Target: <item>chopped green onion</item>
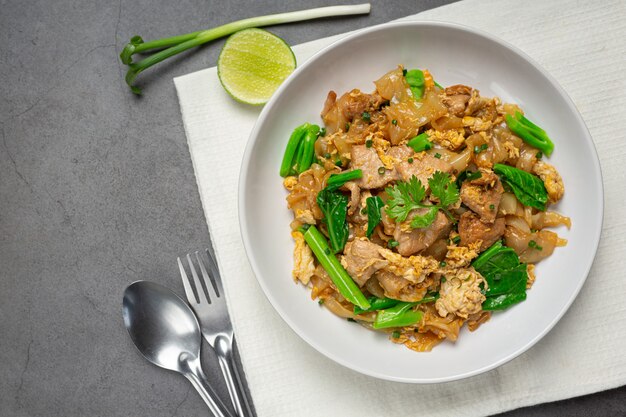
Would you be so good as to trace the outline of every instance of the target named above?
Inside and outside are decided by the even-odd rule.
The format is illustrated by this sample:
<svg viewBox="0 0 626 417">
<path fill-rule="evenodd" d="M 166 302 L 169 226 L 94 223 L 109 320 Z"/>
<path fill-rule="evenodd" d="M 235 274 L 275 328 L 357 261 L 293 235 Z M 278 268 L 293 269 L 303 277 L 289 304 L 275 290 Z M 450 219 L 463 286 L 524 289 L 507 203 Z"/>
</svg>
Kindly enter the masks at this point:
<svg viewBox="0 0 626 417">
<path fill-rule="evenodd" d="M 369 112 L 363 112 L 361 116 L 363 120 L 367 122 L 371 121 L 371 116 Z"/>
<path fill-rule="evenodd" d="M 412 164 L 414 161 L 415 160 L 411 157 L 407 159 L 407 162 L 410 164 Z"/>
<path fill-rule="evenodd" d="M 382 166 L 378 168 L 378 172 L 380 175 L 384 175 L 386 171 L 386 168 L 383 166 Z"/>
<path fill-rule="evenodd" d="M 478 145 L 474 147 L 474 153 L 477 154 L 478 154 L 488 149 L 488 145 L 486 144 L 481 144 L 479 147 Z"/>
<path fill-rule="evenodd" d="M 324 127 L 322 128 L 321 128 L 319 132 L 319 136 L 323 136 L 322 137 L 326 136 L 327 132 L 326 128 Z"/>
<path fill-rule="evenodd" d="M 336 257 L 331 253 L 325 237 L 320 233 L 316 227 L 311 225 L 307 230 L 300 229 L 304 236 L 304 239 L 311 249 L 319 262 L 326 271 L 342 296 L 348 301 L 364 309 L 370 308 L 370 304 L 361 291 L 356 283 L 355 283 Z"/>
<path fill-rule="evenodd" d="M 394 248 L 398 246 L 399 244 L 399 242 L 393 239 L 390 239 L 387 244 L 388 247 L 390 248 Z"/>
<path fill-rule="evenodd" d="M 398 120 L 394 119 L 391 121 L 392 125 L 397 125 L 397 121 Z"/>
<path fill-rule="evenodd" d="M 494 209 L 495 211 L 495 206 L 494 204 L 490 204 L 489 209 L 493 211 Z"/>
<path fill-rule="evenodd" d="M 408 141 L 407 145 L 414 149 L 415 152 L 421 152 L 432 148 L 432 143 L 428 140 L 429 138 L 428 134 L 424 132 L 424 133 L 420 134 Z"/>
<path fill-rule="evenodd" d="M 459 235 L 458 235 L 454 237 L 453 236 L 452 241 L 453 243 L 457 244 L 459 243 L 461 239 Z"/>
<path fill-rule="evenodd" d="M 536 156 L 535 154 L 536 159 L 542 159 L 543 154 L 542 153 L 541 151 L 540 151 L 536 153 Z"/>
<path fill-rule="evenodd" d="M 323 305 L 324 303 L 324 299 L 319 299 L 318 303 L 319 305 Z"/>
<path fill-rule="evenodd" d="M 542 246 L 538 245 L 535 240 L 531 240 L 528 242 L 528 246 L 537 250 L 541 250 L 540 251 L 543 249 Z"/>
<path fill-rule="evenodd" d="M 442 267 L 442 268 L 446 266 L 447 264 L 445 261 L 441 261 L 440 263 L 440 267 Z"/>
<path fill-rule="evenodd" d="M 365 141 L 365 144 L 367 148 L 371 148 L 373 144 L 373 141 L 370 139 L 369 139 Z"/>
<path fill-rule="evenodd" d="M 325 159 L 329 159 L 331 158 L 331 154 L 329 153 L 325 153 L 324 156 Z"/>
<path fill-rule="evenodd" d="M 351 123 L 346 123 L 345 125 L 345 129 L 344 129 L 347 133 L 349 130 L 351 125 L 349 124 Z"/>
<path fill-rule="evenodd" d="M 395 339 L 398 339 L 399 338 L 401 333 L 399 333 L 401 332 L 396 330 L 392 333 L 392 337 Z"/>
<path fill-rule="evenodd" d="M 441 154 L 437 152 L 438 153 L 435 153 L 434 157 L 438 159 L 440 159 L 442 155 Z"/>
</svg>

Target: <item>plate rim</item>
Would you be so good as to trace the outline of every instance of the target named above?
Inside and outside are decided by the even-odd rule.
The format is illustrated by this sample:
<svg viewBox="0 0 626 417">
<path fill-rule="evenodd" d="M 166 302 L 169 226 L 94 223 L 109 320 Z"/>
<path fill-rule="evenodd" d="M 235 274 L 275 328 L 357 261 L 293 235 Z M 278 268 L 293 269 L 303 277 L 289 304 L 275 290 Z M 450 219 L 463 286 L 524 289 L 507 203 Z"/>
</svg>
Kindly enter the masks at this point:
<svg viewBox="0 0 626 417">
<path fill-rule="evenodd" d="M 265 296 L 277 313 L 299 337 L 320 353 L 335 362 L 353 371 L 384 380 L 406 383 L 421 384 L 432 384 L 448 382 L 464 379 L 484 373 L 506 364 L 531 348 L 552 330 L 570 308 L 587 280 L 596 258 L 603 229 L 605 205 L 604 184 L 600 162 L 595 143 L 581 115 L 572 99 L 552 75 L 522 50 L 486 31 L 458 23 L 436 20 L 410 20 L 408 21 L 390 22 L 357 30 L 331 43 L 314 54 L 300 66 L 284 81 L 264 107 L 256 121 L 247 141 L 241 164 L 238 185 L 238 205 L 239 229 L 245 252 L 253 273 Z M 597 173 L 596 182 L 599 197 L 597 201 L 601 215 L 595 221 L 594 234 L 589 241 L 593 243 L 593 256 L 584 271 L 584 277 L 578 284 L 561 310 L 545 327 L 526 343 L 507 355 L 491 364 L 467 372 L 441 377 L 400 377 L 373 371 L 347 362 L 337 356 L 306 336 L 286 313 L 281 310 L 263 279 L 256 261 L 253 256 L 245 210 L 247 203 L 245 188 L 253 149 L 258 139 L 258 133 L 267 116 L 282 93 L 297 75 L 329 51 L 356 38 L 372 33 L 398 27 L 431 27 L 458 30 L 482 37 L 520 56 L 543 75 L 564 99 L 570 112 L 574 114 L 583 135 L 592 152 L 591 161 Z"/>
</svg>

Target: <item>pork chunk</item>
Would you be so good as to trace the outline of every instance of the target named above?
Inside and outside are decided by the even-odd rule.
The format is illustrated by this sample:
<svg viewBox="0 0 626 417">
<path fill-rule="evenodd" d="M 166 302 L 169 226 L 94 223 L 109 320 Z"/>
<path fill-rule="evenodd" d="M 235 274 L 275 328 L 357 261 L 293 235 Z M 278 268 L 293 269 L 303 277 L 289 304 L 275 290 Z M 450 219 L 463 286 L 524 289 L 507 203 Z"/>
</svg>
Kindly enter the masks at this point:
<svg viewBox="0 0 626 417">
<path fill-rule="evenodd" d="M 414 176 L 421 181 L 424 186 L 428 189 L 428 180 L 436 171 L 449 172 L 452 170 L 452 166 L 447 162 L 441 159 L 436 158 L 426 153 L 415 153 L 412 149 L 407 146 L 398 146 L 390 148 L 387 154 L 396 160 L 396 167 L 398 175 L 403 181 L 409 181 Z M 412 162 L 407 161 L 412 157 Z"/>
<path fill-rule="evenodd" d="M 474 180 L 464 182 L 461 187 L 460 193 L 461 201 L 469 208 L 480 216 L 480 220 L 486 223 L 493 223 L 495 219 L 504 189 L 497 175 L 488 169 L 480 168 L 481 177 Z"/>
<path fill-rule="evenodd" d="M 385 296 L 391 298 L 403 301 L 412 302 L 421 300 L 425 296 L 428 286 L 423 283 L 416 284 L 406 279 L 386 271 L 379 271 L 374 275 L 378 280 L 379 284 L 383 288 Z"/>
<path fill-rule="evenodd" d="M 409 256 L 422 251 L 427 248 L 440 238 L 448 234 L 450 230 L 451 223 L 445 214 L 440 211 L 438 212 L 434 222 L 430 226 L 423 228 L 411 229 L 408 225 L 413 218 L 418 215 L 422 215 L 429 209 L 415 209 L 408 217 L 406 221 L 408 228 L 400 226 L 396 227 L 394 231 L 394 239 L 398 242 L 397 251 L 403 256 Z"/>
<path fill-rule="evenodd" d="M 384 259 L 380 252 L 383 248 L 371 242 L 365 238 L 357 238 L 352 241 L 347 243 L 344 249 L 344 254 L 341 260 L 342 264 L 349 274 L 359 286 L 363 286 L 366 282 L 375 272 L 388 265 L 388 261 Z"/>
<path fill-rule="evenodd" d="M 474 213 L 470 211 L 463 213 L 459 221 L 459 233 L 461 240 L 461 245 L 466 247 L 481 240 L 480 251 L 485 250 L 503 236 L 505 229 L 505 218 L 497 218 L 492 224 L 487 224 L 481 221 L 479 217 Z"/>
<path fill-rule="evenodd" d="M 366 147 L 365 145 L 354 145 L 351 150 L 351 166 L 353 170 L 360 169 L 363 171 L 363 177 L 355 182 L 359 187 L 365 189 L 382 188 L 388 183 L 396 179 L 397 174 L 395 169 L 391 170 L 385 169 L 382 161 L 378 155 L 375 149 Z M 384 169 L 382 175 L 378 170 Z"/>
</svg>

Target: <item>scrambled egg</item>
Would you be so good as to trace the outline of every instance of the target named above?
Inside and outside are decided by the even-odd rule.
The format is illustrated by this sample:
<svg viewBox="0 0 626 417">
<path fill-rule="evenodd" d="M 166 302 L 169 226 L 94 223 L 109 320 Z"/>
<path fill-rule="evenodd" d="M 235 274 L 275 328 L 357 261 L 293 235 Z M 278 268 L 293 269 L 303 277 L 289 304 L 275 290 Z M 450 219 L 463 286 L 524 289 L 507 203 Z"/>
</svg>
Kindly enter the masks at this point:
<svg viewBox="0 0 626 417">
<path fill-rule="evenodd" d="M 463 144 L 465 140 L 464 133 L 464 129 L 451 130 L 445 130 L 441 131 L 430 129 L 426 133 L 428 134 L 429 140 L 438 144 L 445 148 L 453 151 L 459 148 Z"/>
<path fill-rule="evenodd" d="M 537 161 L 533 168 L 533 172 L 539 176 L 544 183 L 551 202 L 554 203 L 560 200 L 564 193 L 564 185 L 561 176 L 553 166 L 542 161 Z"/>
<path fill-rule="evenodd" d="M 312 251 L 306 244 L 302 233 L 298 232 L 292 232 L 291 234 L 295 241 L 294 256 L 294 266 L 292 274 L 293 274 L 294 280 L 298 280 L 307 286 L 313 274 L 314 274 L 315 268 L 314 260 Z"/>
<path fill-rule="evenodd" d="M 440 297 L 436 302 L 435 306 L 439 315 L 445 317 L 451 313 L 466 319 L 470 315 L 480 312 L 482 308 L 482 304 L 486 298 L 481 289 L 481 284 L 486 290 L 487 284 L 483 277 L 471 267 L 467 268 L 457 269 L 454 274 L 446 276 L 446 280 L 441 282 L 440 293 Z"/>
</svg>

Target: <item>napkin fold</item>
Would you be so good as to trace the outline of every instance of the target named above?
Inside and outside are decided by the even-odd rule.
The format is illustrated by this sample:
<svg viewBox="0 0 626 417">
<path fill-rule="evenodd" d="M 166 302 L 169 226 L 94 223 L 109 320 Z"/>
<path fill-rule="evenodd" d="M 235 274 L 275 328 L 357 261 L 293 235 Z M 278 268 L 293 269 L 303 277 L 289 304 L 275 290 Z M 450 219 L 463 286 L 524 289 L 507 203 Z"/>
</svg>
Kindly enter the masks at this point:
<svg viewBox="0 0 626 417">
<path fill-rule="evenodd" d="M 622 299 L 626 291 L 626 208 L 624 203 L 626 146 L 624 139 L 626 106 L 626 8 L 623 1 L 587 2 L 492 0 L 467 0 L 406 17 L 400 20 L 441 20 L 464 24 L 490 32 L 525 51 L 553 75 L 573 99 L 588 126 L 600 156 L 606 196 L 603 236 L 593 268 L 583 289 L 569 311 L 552 331 L 533 348 L 509 363 L 487 373 L 461 381 L 434 385 L 412 385 L 383 381 L 356 373 L 332 362 L 302 341 L 277 314 L 266 299 L 249 266 L 240 236 L 237 214 L 237 195 L 240 166 L 246 141 L 261 109 L 236 103 L 223 91 L 214 67 L 174 79 L 203 207 L 222 273 L 243 363 L 258 415 L 262 417 L 340 415 L 351 417 L 416 414 L 432 416 L 482 416 L 530 405 L 596 392 L 626 384 L 626 356 L 622 353 L 626 340 L 626 304 Z M 306 43 L 293 48 L 300 64 L 312 55 L 345 34 Z"/>
</svg>

